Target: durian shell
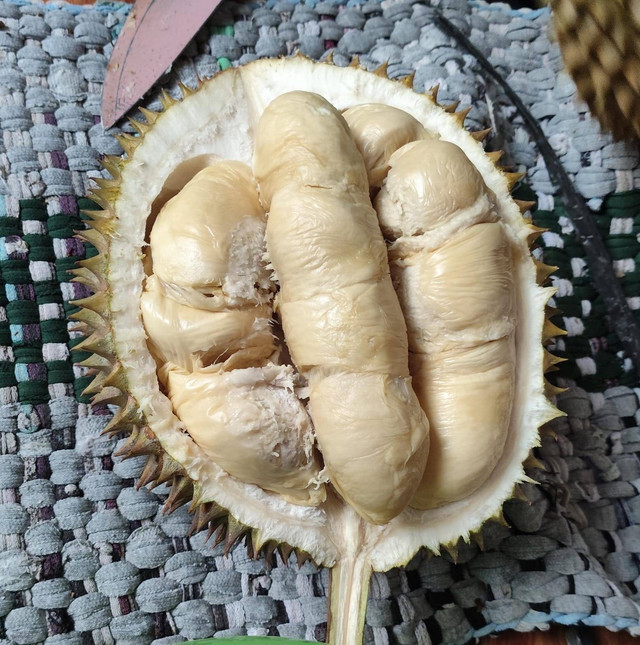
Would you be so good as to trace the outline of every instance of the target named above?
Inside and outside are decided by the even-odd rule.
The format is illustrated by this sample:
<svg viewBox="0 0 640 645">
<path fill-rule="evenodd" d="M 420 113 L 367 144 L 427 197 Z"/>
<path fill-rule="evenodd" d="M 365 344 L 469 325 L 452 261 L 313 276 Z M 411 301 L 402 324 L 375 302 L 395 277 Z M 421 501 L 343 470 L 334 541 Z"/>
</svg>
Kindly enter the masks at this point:
<svg viewBox="0 0 640 645">
<path fill-rule="evenodd" d="M 553 23 L 566 68 L 576 84 L 579 95 L 587 104 L 604 129 L 611 131 L 616 139 L 622 139 L 640 136 L 640 37 L 640 0 L 551 0 Z"/>
<path fill-rule="evenodd" d="M 170 482 L 169 510 L 190 502 L 195 532 L 207 528 L 230 549 L 238 540 L 250 535 L 253 551 L 270 554 L 277 546 L 286 560 L 295 548 L 301 561 L 310 557 L 319 565 L 333 567 L 337 585 L 360 579 L 353 587 L 356 596 L 331 604 L 334 613 L 348 613 L 341 630 L 332 630 L 332 642 L 356 642 L 364 619 L 363 610 L 370 570 L 382 571 L 405 564 L 422 546 L 438 553 L 442 547 L 453 553 L 459 539 L 470 540 L 488 518 L 500 519 L 502 503 L 516 492 L 519 482 L 529 482 L 522 465 L 539 441 L 538 427 L 561 414 L 546 397 L 553 390 L 543 375 L 556 361 L 542 346 L 559 331 L 546 319 L 546 303 L 555 291 L 542 285 L 554 269 L 531 259 L 529 247 L 542 232 L 522 216 L 532 204 L 512 200 L 510 191 L 522 175 L 505 172 L 496 166 L 499 155 L 485 155 L 482 143 L 489 131 L 470 133 L 463 128 L 466 111 L 437 104 L 437 87 L 424 95 L 412 91 L 412 76 L 395 81 L 387 79 L 384 65 L 372 73 L 361 69 L 356 61 L 346 69 L 300 57 L 259 61 L 224 71 L 194 90 L 181 86 L 182 100 L 163 94 L 163 112 L 142 111 L 147 123 L 131 121 L 140 136 L 120 136 L 127 158 L 107 158 L 105 166 L 113 178 L 98 180 L 92 197 L 102 209 L 90 213 L 89 228 L 78 235 L 96 247 L 99 255 L 81 262 L 74 279 L 87 285 L 96 294 L 77 303 L 83 307 L 75 317 L 87 337 L 77 348 L 95 354 L 83 364 L 97 373 L 87 392 L 96 393 L 96 399 L 120 406 L 105 432 L 130 434 L 120 453 L 125 456 L 149 455 L 139 486 Z M 139 303 L 144 278 L 143 255 L 146 225 L 153 201 L 176 166 L 187 159 L 205 153 L 252 163 L 252 127 L 262 110 L 275 96 L 293 89 L 320 93 L 339 109 L 366 102 L 383 102 L 409 112 L 431 131 L 459 146 L 474 164 L 497 199 L 497 211 L 510 232 L 517 258 L 515 269 L 518 292 L 518 367 L 514 412 L 504 455 L 491 477 L 468 498 L 442 508 L 423 511 L 408 508 L 386 526 L 367 525 L 333 494 L 317 509 L 291 505 L 273 494 L 231 478 L 214 464 L 201 458 L 198 447 L 183 430 L 158 382 L 155 363 L 147 348 Z"/>
</svg>

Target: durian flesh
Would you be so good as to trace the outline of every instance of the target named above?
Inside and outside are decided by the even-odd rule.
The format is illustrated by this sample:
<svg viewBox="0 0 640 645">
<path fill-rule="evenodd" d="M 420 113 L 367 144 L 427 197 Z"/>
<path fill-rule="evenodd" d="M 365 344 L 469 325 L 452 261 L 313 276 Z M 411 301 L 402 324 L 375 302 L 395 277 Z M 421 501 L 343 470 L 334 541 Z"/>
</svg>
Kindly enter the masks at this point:
<svg viewBox="0 0 640 645">
<path fill-rule="evenodd" d="M 433 550 L 468 536 L 496 513 L 524 475 L 522 464 L 538 440 L 538 427 L 558 414 L 545 396 L 543 334 L 544 308 L 553 290 L 539 286 L 527 243 L 533 230 L 509 195 L 511 179 L 495 166 L 474 136 L 464 130 L 460 119 L 404 84 L 353 67 L 343 68 L 297 59 L 259 61 L 223 72 L 159 115 L 151 114 L 140 138 L 125 141 L 131 161 L 110 165 L 117 177 L 95 194 L 106 211 L 96 215 L 107 287 L 109 339 L 98 346 L 112 348 L 116 375 L 108 377 L 130 396 L 125 418 L 137 426 L 148 426 L 164 452 L 194 483 L 193 508 L 214 503 L 251 529 L 255 548 L 269 541 L 288 544 L 309 554 L 318 564 L 337 567 L 334 579 L 352 590 L 333 610 L 332 641 L 357 642 L 369 571 L 401 566 L 423 545 Z M 277 388 L 269 394 L 288 402 L 290 413 L 271 418 L 272 427 L 302 441 L 285 462 L 303 470 L 271 487 L 258 477 L 229 472 L 209 457 L 217 445 L 214 433 L 198 442 L 197 431 L 178 418 L 167 391 L 170 381 L 200 374 L 194 389 L 206 390 L 210 381 L 253 371 L 255 389 L 245 382 L 246 392 Z M 240 214 L 251 217 L 238 230 L 226 219 L 222 257 L 208 260 L 209 273 L 197 278 L 186 270 L 196 254 L 157 276 L 157 239 L 150 240 L 154 277 L 147 280 L 143 259 L 150 215 L 165 183 L 186 161 L 197 157 L 238 162 L 236 174 L 261 200 L 248 196 Z M 290 92 L 308 92 L 323 97 L 315 106 L 316 115 L 345 110 L 346 121 L 332 113 L 330 126 L 346 133 L 330 139 L 316 121 L 299 144 L 312 156 L 288 160 L 283 132 L 268 126 L 262 139 L 260 121 L 270 103 Z M 295 226 L 316 207 L 327 212 L 325 241 L 320 241 L 329 287 L 314 283 L 312 268 L 293 241 L 287 248 L 288 223 Z M 217 354 L 187 336 L 189 327 L 200 323 L 179 307 L 200 309 L 204 316 L 254 314 L 255 325 L 242 319 L 224 330 L 239 350 Z M 265 229 L 278 286 L 258 261 L 249 282 L 243 262 L 230 262 L 234 231 L 258 258 L 266 208 L 276 213 Z M 346 351 L 337 360 L 333 343 L 319 333 L 309 347 L 303 334 L 314 335 L 314 317 L 326 306 L 337 308 L 337 325 L 344 327 Z M 367 104 L 384 105 L 407 114 L 389 131 L 369 127 L 365 108 L 361 131 L 347 110 Z M 275 301 L 299 376 L 287 365 L 276 366 L 279 351 L 265 331 L 275 289 L 281 289 Z M 349 318 L 342 307 L 361 298 L 379 301 L 379 320 L 370 314 L 365 325 L 377 351 L 353 354 L 362 342 L 349 322 L 367 320 L 366 306 Z M 147 337 L 142 314 L 161 328 L 175 319 L 185 339 L 173 338 L 167 350 Z M 334 251 L 327 238 L 339 245 L 355 242 L 370 260 L 341 272 L 339 263 L 351 257 Z M 170 234 L 180 236 L 199 212 L 215 221 L 239 211 L 235 202 L 223 213 L 204 212 L 199 199 L 185 214 L 185 227 Z M 311 424 L 297 394 L 311 397 L 309 409 L 321 451 L 326 442 L 325 473 L 311 445 Z M 143 303 L 158 290 L 176 303 L 158 317 Z M 275 152 L 264 164 L 254 152 L 261 143 Z M 471 287 L 449 270 L 458 263 L 473 282 Z M 368 194 L 371 187 L 381 222 L 377 229 Z M 431 457 L 427 460 L 427 416 L 431 424 Z M 267 438 L 251 459 L 266 458 Z M 423 200 L 423 186 L 443 187 Z M 378 453 L 378 466 L 357 456 Z M 389 496 L 390 482 L 398 482 L 399 494 Z M 488 396 L 499 402 L 496 409 L 485 406 Z M 253 168 L 260 185 L 256 187 L 247 168 Z M 343 223 L 330 217 L 340 207 Z M 159 371 L 156 359 L 172 363 Z M 243 359 L 234 365 L 233 355 L 244 352 Z M 376 435 L 376 419 L 381 420 L 383 430 Z"/>
</svg>

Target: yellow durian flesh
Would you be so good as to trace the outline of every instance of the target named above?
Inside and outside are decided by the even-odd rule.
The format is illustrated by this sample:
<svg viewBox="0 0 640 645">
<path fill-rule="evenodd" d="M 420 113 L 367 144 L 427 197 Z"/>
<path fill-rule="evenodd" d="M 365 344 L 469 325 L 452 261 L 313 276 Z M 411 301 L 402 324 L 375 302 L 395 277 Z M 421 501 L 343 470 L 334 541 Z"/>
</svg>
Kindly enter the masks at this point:
<svg viewBox="0 0 640 645">
<path fill-rule="evenodd" d="M 264 229 L 265 214 L 259 202 L 255 182 L 249 168 L 243 163 L 224 161 L 209 166 L 197 173 L 178 194 L 165 204 L 158 215 L 150 234 L 150 247 L 154 273 L 161 281 L 208 295 L 223 294 L 226 303 L 237 301 L 255 302 L 261 299 L 255 288 L 269 289 L 268 276 L 260 260 L 263 252 L 261 241 Z"/>
<path fill-rule="evenodd" d="M 315 93 L 294 92 L 283 94 L 268 105 L 257 125 L 254 165 L 262 202 L 269 212 L 267 223 L 267 250 L 280 284 L 279 311 L 292 360 L 309 382 L 309 406 L 318 442 L 331 482 L 358 514 L 374 524 L 384 524 L 401 512 L 420 481 L 428 453 L 428 422 L 413 391 L 407 386 L 408 356 L 405 322 L 391 283 L 385 245 L 371 204 L 364 163 L 343 118 L 330 103 Z M 326 151 L 336 153 L 332 167 L 326 168 Z M 284 133 L 276 141 L 273 132 Z"/>
<path fill-rule="evenodd" d="M 324 501 L 326 494 L 320 478 L 320 463 L 314 451 L 313 429 L 308 414 L 294 391 L 292 369 L 275 366 L 260 368 L 237 369 L 230 372 L 211 370 L 192 373 L 167 365 L 162 370 L 162 377 L 167 383 L 169 397 L 178 416 L 205 454 L 228 473 L 243 481 L 277 493 L 290 503 L 315 506 Z"/>
<path fill-rule="evenodd" d="M 211 502 L 226 508 L 241 523 L 254 528 L 255 544 L 285 542 L 310 554 L 318 564 L 335 567 L 333 580 L 350 584 L 348 597 L 333 591 L 331 642 L 352 643 L 358 640 L 360 611 L 370 570 L 384 570 L 407 562 L 421 546 L 436 550 L 442 544 L 466 537 L 497 511 L 524 475 L 521 464 L 537 441 L 537 427 L 558 414 L 544 396 L 543 351 L 540 345 L 545 303 L 552 292 L 535 284 L 535 269 L 527 248 L 529 228 L 508 193 L 509 183 L 483 151 L 477 140 L 461 128 L 459 119 L 435 105 L 430 97 L 418 95 L 407 87 L 354 68 L 337 68 L 300 59 L 259 61 L 227 70 L 160 115 L 135 148 L 133 163 L 123 162 L 118 187 L 105 195 L 114 216 L 108 238 L 109 324 L 119 366 L 126 378 L 128 393 L 140 409 L 141 423 L 147 424 L 167 455 L 183 466 L 186 473 L 196 484 L 195 507 Z M 130 304 L 141 297 L 146 273 L 139 259 L 145 249 L 145 226 L 165 179 L 186 160 L 202 155 L 252 164 L 257 123 L 269 102 L 289 91 L 316 92 L 342 112 L 359 104 L 382 103 L 409 113 L 435 138 L 455 144 L 470 161 L 493 197 L 495 221 L 502 223 L 513 252 L 512 271 L 516 296 L 514 307 L 517 366 L 513 380 L 513 403 L 502 455 L 485 482 L 463 500 L 422 511 L 409 507 L 382 527 L 363 521 L 327 487 L 327 500 L 315 507 L 286 502 L 281 496 L 228 475 L 190 437 L 158 382 L 157 366 L 148 349 L 140 311 Z M 175 301 L 208 309 L 220 309 L 220 286 L 169 288 Z M 444 220 L 430 231 L 430 251 L 439 247 L 461 229 Z M 418 240 L 406 239 L 392 243 L 395 257 L 415 249 Z M 336 178 L 335 148 L 326 151 L 328 179 Z M 272 132 L 273 140 L 279 140 L 280 132 Z M 269 292 L 268 285 L 257 292 Z"/>
<path fill-rule="evenodd" d="M 276 350 L 271 324 L 271 308 L 265 305 L 218 311 L 205 310 L 177 302 L 164 291 L 156 276 L 152 275 L 147 279 L 146 286 L 141 298 L 141 311 L 151 350 L 159 364 L 170 362 L 189 371 L 212 364 L 232 360 L 235 367 L 256 365 L 269 358 Z"/>
<path fill-rule="evenodd" d="M 390 160 L 392 180 L 387 179 L 375 202 L 381 228 L 386 238 L 395 239 L 405 236 L 416 236 L 435 229 L 448 223 L 455 216 L 472 207 L 483 193 L 484 183 L 479 172 L 469 161 L 460 148 L 445 141 L 420 141 L 403 146 Z M 432 172 L 424 173 L 425 162 Z"/>
<path fill-rule="evenodd" d="M 409 331 L 411 375 L 414 379 L 414 388 L 431 423 L 434 446 L 411 506 L 424 509 L 447 504 L 468 497 L 489 478 L 501 455 L 508 434 L 512 402 L 516 350 L 513 334 L 515 326 L 515 289 L 512 268 L 512 251 L 502 223 L 496 221 L 492 198 L 479 173 L 460 148 L 446 141 L 420 141 L 402 147 L 390 157 L 390 169 L 376 200 L 381 225 L 397 242 L 391 253 L 394 279 Z M 435 248 L 438 224 L 458 232 Z"/>
<path fill-rule="evenodd" d="M 373 103 L 355 106 L 344 111 L 343 115 L 365 163 L 370 188 L 379 188 L 389 169 L 389 161 L 393 153 L 404 145 L 430 136 L 421 123 L 405 111 L 382 104 Z"/>
</svg>

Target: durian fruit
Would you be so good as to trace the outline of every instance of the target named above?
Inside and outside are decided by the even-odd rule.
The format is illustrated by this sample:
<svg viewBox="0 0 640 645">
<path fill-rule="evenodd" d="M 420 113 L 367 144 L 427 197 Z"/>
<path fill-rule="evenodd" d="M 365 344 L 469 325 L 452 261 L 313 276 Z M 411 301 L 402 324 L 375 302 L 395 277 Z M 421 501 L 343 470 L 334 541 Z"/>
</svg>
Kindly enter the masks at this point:
<svg viewBox="0 0 640 645">
<path fill-rule="evenodd" d="M 559 331 L 546 319 L 546 304 L 554 290 L 541 285 L 553 269 L 533 260 L 529 248 L 541 232 L 522 215 L 531 205 L 514 201 L 509 193 L 519 176 L 502 171 L 481 144 L 487 132 L 471 133 L 463 128 L 466 112 L 437 104 L 437 90 L 422 95 L 412 91 L 412 79 L 388 80 L 385 65 L 371 74 L 355 64 L 347 68 L 296 58 L 258 61 L 224 71 L 194 90 L 183 87 L 181 101 L 164 95 L 162 113 L 143 110 L 146 122 L 132 122 L 139 136 L 121 135 L 127 158 L 104 161 L 113 179 L 101 179 L 93 197 L 102 209 L 90 213 L 90 228 L 79 233 L 99 254 L 80 263 L 75 276 L 95 293 L 80 302 L 79 327 L 87 336 L 79 348 L 94 353 L 83 364 L 97 373 L 88 391 L 99 401 L 120 407 L 106 431 L 129 433 L 122 455 L 150 455 L 139 484 L 171 483 L 168 510 L 189 502 L 197 532 L 206 527 L 229 547 L 246 536 L 256 554 L 277 548 L 332 568 L 329 641 L 341 645 L 361 642 L 370 573 L 405 564 L 421 548 L 454 550 L 459 538 L 468 541 L 527 478 L 522 465 L 539 441 L 538 428 L 560 414 L 546 396 L 554 392 L 543 376 L 556 360 L 543 347 Z M 500 403 L 496 412 L 486 405 L 489 396 Z"/>
<path fill-rule="evenodd" d="M 551 0 L 553 24 L 567 70 L 575 82 L 580 96 L 587 104 L 604 129 L 611 131 L 616 139 L 640 137 L 640 53 L 638 45 L 640 38 L 640 0 Z"/>
</svg>

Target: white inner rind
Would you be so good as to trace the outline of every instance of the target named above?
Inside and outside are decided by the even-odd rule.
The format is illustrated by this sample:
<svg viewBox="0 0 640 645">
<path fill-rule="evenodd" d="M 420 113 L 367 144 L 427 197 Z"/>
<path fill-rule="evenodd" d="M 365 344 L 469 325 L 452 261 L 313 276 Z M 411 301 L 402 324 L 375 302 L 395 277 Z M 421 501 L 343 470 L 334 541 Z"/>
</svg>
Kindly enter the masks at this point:
<svg viewBox="0 0 640 645">
<path fill-rule="evenodd" d="M 258 61 L 223 73 L 159 117 L 123 170 L 119 197 L 115 204 L 117 222 L 110 249 L 109 282 L 119 286 L 111 294 L 112 327 L 120 361 L 127 373 L 131 393 L 166 452 L 186 467 L 189 476 L 198 482 L 203 492 L 202 500 L 214 501 L 228 509 L 240 521 L 259 530 L 262 538 L 288 543 L 309 553 L 318 564 L 332 566 L 341 554 L 352 549 L 351 539 L 354 511 L 333 499 L 316 508 L 292 505 L 275 495 L 232 478 L 204 456 L 174 414 L 169 400 L 159 390 L 155 363 L 146 347 L 146 337 L 139 308 L 130 304 L 139 301 L 145 276 L 142 261 L 131 262 L 132 256 L 141 255 L 151 203 L 176 165 L 199 154 L 211 154 L 252 164 L 254 126 L 266 106 L 279 95 L 294 89 L 319 93 L 340 110 L 363 103 L 385 103 L 410 113 L 427 129 L 462 148 L 497 198 L 497 211 L 517 251 L 514 266 L 517 292 L 516 373 L 515 400 L 504 454 L 490 478 L 468 498 L 434 510 L 418 511 L 408 508 L 384 527 L 368 525 L 359 533 L 375 570 L 384 570 L 406 563 L 422 545 L 435 550 L 441 545 L 463 538 L 500 510 L 504 500 L 511 496 L 514 485 L 524 477 L 522 465 L 532 447 L 538 445 L 538 427 L 558 413 L 544 396 L 542 332 L 545 304 L 552 290 L 537 286 L 526 238 L 528 231 L 517 206 L 510 198 L 506 177 L 493 165 L 480 144 L 461 128 L 456 117 L 444 112 L 427 95 L 419 95 L 403 85 L 354 68 L 339 68 L 300 59 Z"/>
</svg>

